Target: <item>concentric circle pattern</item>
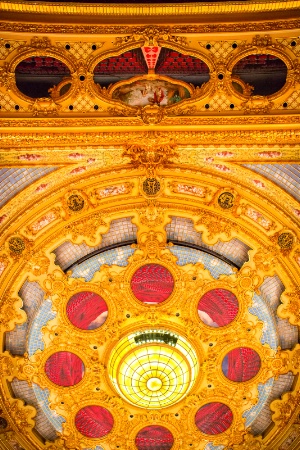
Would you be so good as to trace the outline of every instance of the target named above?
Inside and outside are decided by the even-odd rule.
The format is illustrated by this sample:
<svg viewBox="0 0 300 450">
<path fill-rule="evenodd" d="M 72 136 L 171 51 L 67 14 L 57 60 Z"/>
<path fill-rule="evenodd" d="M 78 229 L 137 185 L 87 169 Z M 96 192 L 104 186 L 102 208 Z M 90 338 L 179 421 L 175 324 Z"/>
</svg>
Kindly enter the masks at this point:
<svg viewBox="0 0 300 450">
<path fill-rule="evenodd" d="M 155 337 L 150 337 L 156 334 L 149 331 L 142 334 L 129 336 L 121 340 L 112 353 L 109 363 L 109 372 L 110 378 L 115 387 L 122 397 L 128 401 L 138 406 L 152 409 L 166 407 L 175 403 L 182 399 L 188 392 L 191 388 L 199 371 L 198 366 L 197 357 L 192 347 L 181 337 L 176 338 L 176 342 L 172 341 L 170 336 L 171 344 L 165 343 L 161 343 L 162 339 L 159 338 L 160 342 L 155 342 Z M 156 332 L 157 337 L 161 335 L 161 332 Z M 168 341 L 168 333 L 164 341 Z M 144 337 L 144 344 L 142 340 Z"/>
<path fill-rule="evenodd" d="M 108 313 L 108 308 L 106 302 L 102 299 L 103 298 L 94 292 L 84 291 L 76 294 L 71 297 L 67 304 L 66 312 L 68 317 L 72 324 L 78 328 L 85 330 L 93 330 L 99 328 L 105 321 L 107 317 Z"/>
<path fill-rule="evenodd" d="M 160 426 L 152 425 L 153 426 L 148 426 L 139 431 L 136 437 L 135 441 L 136 447 L 140 450 L 169 450 L 173 447 L 174 439 L 172 433 L 164 427 Z"/>
<path fill-rule="evenodd" d="M 234 320 L 237 315 L 239 307 L 237 298 L 233 293 L 227 290 L 223 289 L 214 289 L 209 291 L 203 295 L 198 304 L 198 313 L 201 320 L 207 325 L 214 327 L 221 327 L 230 324 Z"/>
<path fill-rule="evenodd" d="M 75 425 L 79 432 L 85 436 L 92 438 L 100 438 L 108 434 L 112 430 L 114 423 L 113 417 L 110 412 L 106 409 L 102 407 L 93 405 L 94 406 L 88 406 L 78 411 L 75 418 Z"/>
<path fill-rule="evenodd" d="M 84 365 L 81 359 L 76 355 L 70 352 L 65 352 L 56 352 L 47 359 L 45 366 L 45 371 L 48 377 L 51 381 L 57 385 L 67 387 L 72 386 L 78 384 L 82 380 L 84 373 Z"/>
<path fill-rule="evenodd" d="M 260 369 L 261 365 L 261 361 L 259 356 L 257 352 L 250 348 L 245 347 L 241 347 L 232 350 L 227 354 L 223 360 L 222 365 L 222 370 L 224 374 L 229 380 L 239 382 L 244 382 L 249 380 L 256 376 Z"/>
<path fill-rule="evenodd" d="M 145 303 L 160 303 L 167 299 L 172 293 L 174 286 L 174 280 L 168 269 L 158 264 L 148 264 L 139 268 L 134 274 L 131 281 L 131 289 L 137 299 Z"/>
<path fill-rule="evenodd" d="M 214 402 L 205 405 L 198 410 L 195 417 L 195 423 L 199 430 L 204 433 L 210 435 L 214 435 L 219 434 L 225 431 L 230 427 L 233 420 L 233 416 L 232 412 L 228 406 L 222 403 L 218 402 Z"/>
</svg>

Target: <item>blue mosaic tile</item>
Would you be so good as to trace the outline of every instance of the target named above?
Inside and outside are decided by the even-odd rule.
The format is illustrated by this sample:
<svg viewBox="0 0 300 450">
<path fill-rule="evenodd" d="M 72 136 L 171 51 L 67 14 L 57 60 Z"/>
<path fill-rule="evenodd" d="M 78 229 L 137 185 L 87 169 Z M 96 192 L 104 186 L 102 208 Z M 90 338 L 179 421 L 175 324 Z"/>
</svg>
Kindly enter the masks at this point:
<svg viewBox="0 0 300 450">
<path fill-rule="evenodd" d="M 226 447 L 224 445 L 214 446 L 213 443 L 211 443 L 211 442 L 207 444 L 204 450 L 222 450 Z"/>
<path fill-rule="evenodd" d="M 177 264 L 180 266 L 191 263 L 193 264 L 198 263 L 202 263 L 206 269 L 210 272 L 213 278 L 218 279 L 221 274 L 230 275 L 234 273 L 231 266 L 220 259 L 214 256 L 199 250 L 187 247 L 175 245 L 170 247 L 170 251 L 178 258 Z"/>
<path fill-rule="evenodd" d="M 114 249 L 108 250 L 98 255 L 92 257 L 73 268 L 72 273 L 72 278 L 83 278 L 87 281 L 90 281 L 93 277 L 96 271 L 99 271 L 100 267 L 104 264 L 110 265 L 115 264 L 121 266 L 127 266 L 128 262 L 128 257 L 132 255 L 135 250 L 129 245 L 127 246 L 121 247 Z"/>
<path fill-rule="evenodd" d="M 62 432 L 62 425 L 65 421 L 65 419 L 57 414 L 54 410 L 50 409 L 49 402 L 49 391 L 46 387 L 46 389 L 39 388 L 41 387 L 34 383 L 33 384 L 33 389 L 36 396 L 37 402 L 39 406 L 43 411 L 45 415 L 57 432 Z"/>
<path fill-rule="evenodd" d="M 97 446 L 93 448 L 88 448 L 82 450 L 104 450 L 103 447 L 101 447 L 97 445 Z"/>
<path fill-rule="evenodd" d="M 300 201 L 300 164 L 287 164 L 283 165 L 279 164 L 245 164 L 244 166 L 262 175 L 273 182 L 286 191 L 299 201 Z"/>
<path fill-rule="evenodd" d="M 258 317 L 258 319 L 264 322 L 263 330 L 261 340 L 262 344 L 266 343 L 269 344 L 272 349 L 276 350 L 279 344 L 279 339 L 277 331 L 277 326 L 276 321 L 268 305 L 264 302 L 262 298 L 255 293 L 254 292 L 253 301 L 253 305 L 249 309 L 250 312 Z"/>
<path fill-rule="evenodd" d="M 267 382 L 263 384 L 261 382 L 258 386 L 258 402 L 250 409 L 244 412 L 243 416 L 246 420 L 246 427 L 249 427 L 257 418 L 263 409 L 270 396 L 274 382 L 274 378 L 270 378 Z"/>
<path fill-rule="evenodd" d="M 290 391 L 295 377 L 293 375 L 290 371 L 288 373 L 281 375 L 275 380 L 270 394 L 267 401 L 254 422 L 252 423 L 251 428 L 251 432 L 256 436 L 261 434 L 271 425 L 272 421 L 272 412 L 270 409 L 270 405 L 273 400 L 280 398 L 283 393 Z"/>
<path fill-rule="evenodd" d="M 54 167 L 49 167 L 43 168 L 31 167 L 29 168 L 6 168 L 0 169 L 0 208 L 9 200 L 19 192 L 24 189 L 35 181 L 57 169 Z"/>
<path fill-rule="evenodd" d="M 236 238 L 234 238 L 228 242 L 219 241 L 213 245 L 208 245 L 203 242 L 202 237 L 202 233 L 196 231 L 192 220 L 186 218 L 173 216 L 171 223 L 166 226 L 166 229 L 168 240 L 174 241 L 186 242 L 200 246 L 200 247 L 212 250 L 218 254 L 225 257 L 234 263 L 237 267 L 241 267 L 249 258 L 248 252 L 250 248 L 241 241 Z"/>
<path fill-rule="evenodd" d="M 102 241 L 97 247 L 91 247 L 84 243 L 77 245 L 67 241 L 58 247 L 54 252 L 56 255 L 55 263 L 59 265 L 64 270 L 74 264 L 81 258 L 96 250 L 115 244 L 130 240 L 136 240 L 137 226 L 131 223 L 132 217 L 127 217 L 125 218 L 113 220 L 107 233 L 102 235 Z"/>
<path fill-rule="evenodd" d="M 49 410 L 48 400 L 48 393 L 41 394 L 38 399 L 34 388 L 41 389 L 36 385 L 30 386 L 26 381 L 15 378 L 12 381 L 11 386 L 16 398 L 20 398 L 24 400 L 26 404 L 33 405 L 37 412 L 34 419 L 35 423 L 34 429 L 43 437 L 47 440 L 54 441 L 57 437 L 57 432 L 55 427 L 49 418 L 53 420 L 55 425 L 57 426 L 57 419 L 58 417 L 54 411 Z"/>
<path fill-rule="evenodd" d="M 48 299 L 43 302 L 31 326 L 28 336 L 28 353 L 30 357 L 39 349 L 44 351 L 44 343 L 42 337 L 42 333 L 41 328 L 47 324 L 49 320 L 52 320 L 55 316 L 57 314 L 52 311 L 52 301 Z"/>
</svg>

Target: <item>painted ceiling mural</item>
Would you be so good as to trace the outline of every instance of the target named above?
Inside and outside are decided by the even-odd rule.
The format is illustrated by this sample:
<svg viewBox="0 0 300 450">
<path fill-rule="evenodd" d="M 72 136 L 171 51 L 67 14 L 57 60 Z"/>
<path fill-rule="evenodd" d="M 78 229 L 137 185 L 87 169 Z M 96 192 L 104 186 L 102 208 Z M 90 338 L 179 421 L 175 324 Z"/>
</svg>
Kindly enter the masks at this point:
<svg viewBox="0 0 300 450">
<path fill-rule="evenodd" d="M 31 2 L 3 2 L 0 48 L 0 240 L 0 332 L 2 347 L 0 358 L 0 448 L 6 450 L 295 450 L 300 449 L 300 373 L 299 314 L 300 245 L 299 64 L 300 41 L 295 14 L 300 2 L 255 3 L 242 0 L 243 13 L 234 2 L 164 2 L 163 6 L 146 4 L 119 5 L 38 3 L 34 16 Z"/>
</svg>

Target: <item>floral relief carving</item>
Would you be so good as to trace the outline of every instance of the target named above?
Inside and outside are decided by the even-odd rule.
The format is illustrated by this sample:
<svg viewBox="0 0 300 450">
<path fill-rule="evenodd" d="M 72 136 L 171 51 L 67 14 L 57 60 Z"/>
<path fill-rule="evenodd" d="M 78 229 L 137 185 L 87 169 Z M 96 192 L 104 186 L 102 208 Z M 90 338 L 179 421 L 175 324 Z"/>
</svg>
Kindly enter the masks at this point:
<svg viewBox="0 0 300 450">
<path fill-rule="evenodd" d="M 298 287 L 291 291 L 284 292 L 282 296 L 282 302 L 283 304 L 279 306 L 278 311 L 281 317 L 288 318 L 291 323 L 295 325 L 299 325 L 300 321 L 300 290 Z"/>
<path fill-rule="evenodd" d="M 86 218 L 77 220 L 65 226 L 65 232 L 71 234 L 72 240 L 77 242 L 82 241 L 84 237 L 95 245 L 98 239 L 99 228 L 103 227 L 107 228 L 107 223 L 103 219 L 101 213 L 93 213 Z"/>
</svg>

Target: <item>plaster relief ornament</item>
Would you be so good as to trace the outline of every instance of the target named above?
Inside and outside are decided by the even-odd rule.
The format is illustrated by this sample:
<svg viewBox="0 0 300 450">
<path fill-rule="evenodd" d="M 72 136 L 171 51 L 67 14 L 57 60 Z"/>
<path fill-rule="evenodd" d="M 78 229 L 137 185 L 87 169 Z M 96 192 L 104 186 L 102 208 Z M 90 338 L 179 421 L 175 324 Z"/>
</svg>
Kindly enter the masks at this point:
<svg viewBox="0 0 300 450">
<path fill-rule="evenodd" d="M 155 178 L 151 178 L 147 177 L 143 182 L 142 187 L 143 185 L 143 190 L 146 195 L 152 197 L 150 196 L 155 196 L 160 190 L 160 182 Z"/>
<path fill-rule="evenodd" d="M 77 212 L 83 209 L 84 205 L 84 201 L 83 197 L 78 194 L 72 194 L 67 200 L 67 204 L 69 209 L 74 212 Z"/>
<path fill-rule="evenodd" d="M 218 198 L 218 203 L 221 208 L 225 209 L 229 209 L 233 207 L 234 205 L 234 196 L 232 193 L 228 192 L 223 192 Z"/>
<path fill-rule="evenodd" d="M 178 156 L 177 147 L 170 138 L 165 138 L 158 133 L 148 133 L 145 139 L 139 142 L 133 144 L 129 142 L 126 146 L 122 156 L 129 157 L 133 166 L 138 168 L 141 167 L 145 169 L 146 175 L 150 178 L 154 176 L 159 168 L 162 168 L 166 165 L 171 163 L 171 159 Z"/>
<path fill-rule="evenodd" d="M 25 242 L 19 237 L 13 237 L 9 239 L 8 245 L 9 249 L 13 254 L 20 255 L 25 249 Z"/>
<path fill-rule="evenodd" d="M 48 98 L 44 97 L 45 98 L 40 98 L 36 99 L 32 105 L 28 108 L 32 111 L 34 117 L 43 116 L 50 116 L 48 115 L 56 116 L 58 115 L 58 111 L 60 107 L 60 105 L 56 104 L 52 98 Z"/>
<path fill-rule="evenodd" d="M 294 241 L 294 236 L 290 233 L 286 232 L 281 234 L 278 236 L 278 242 L 279 246 L 283 249 L 291 249 L 293 245 Z"/>
</svg>

